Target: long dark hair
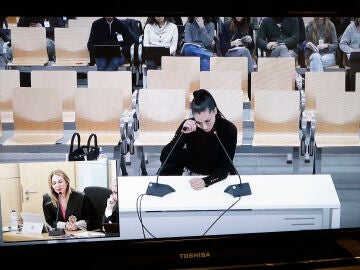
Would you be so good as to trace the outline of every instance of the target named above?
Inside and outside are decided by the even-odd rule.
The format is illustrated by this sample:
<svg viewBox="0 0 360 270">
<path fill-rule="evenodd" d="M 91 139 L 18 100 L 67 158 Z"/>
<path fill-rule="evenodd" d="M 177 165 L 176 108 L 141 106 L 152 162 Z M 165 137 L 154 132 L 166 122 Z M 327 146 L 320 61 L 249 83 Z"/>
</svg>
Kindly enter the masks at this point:
<svg viewBox="0 0 360 270">
<path fill-rule="evenodd" d="M 156 23 L 157 25 L 157 22 L 155 18 L 156 17 L 148 17 L 146 21 L 145 26 L 146 24 L 150 24 L 152 25 Z M 172 17 L 166 17 L 165 15 L 164 19 L 165 23 L 167 21 L 173 22 L 174 24 L 174 18 Z"/>
<path fill-rule="evenodd" d="M 204 23 L 207 23 L 212 22 L 212 17 L 203 17 Z M 195 18 L 196 17 L 188 17 L 188 22 L 193 23 L 196 21 Z"/>
<path fill-rule="evenodd" d="M 243 17 L 243 18 L 240 22 L 236 20 L 236 17 L 232 17 L 229 28 L 231 33 L 233 34 L 237 32 L 241 32 L 245 34 L 249 34 L 249 31 L 250 17 Z"/>
<path fill-rule="evenodd" d="M 220 117 L 225 118 L 224 116 L 219 109 L 214 98 L 213 97 L 210 92 L 205 89 L 199 89 L 193 92 L 194 99 L 191 102 L 190 109 L 191 107 L 192 114 L 204 112 L 207 108 L 211 112 L 215 110 L 215 108 L 217 108 L 217 112 L 216 117 Z"/>
</svg>

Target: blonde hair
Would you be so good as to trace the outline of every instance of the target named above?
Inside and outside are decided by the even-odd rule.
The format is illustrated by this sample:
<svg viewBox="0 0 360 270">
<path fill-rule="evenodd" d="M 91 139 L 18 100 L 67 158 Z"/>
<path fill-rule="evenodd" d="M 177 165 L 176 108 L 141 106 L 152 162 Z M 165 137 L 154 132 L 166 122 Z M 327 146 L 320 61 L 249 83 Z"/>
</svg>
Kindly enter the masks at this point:
<svg viewBox="0 0 360 270">
<path fill-rule="evenodd" d="M 70 195 L 71 191 L 70 184 L 70 180 L 68 176 L 64 171 L 58 169 L 51 172 L 48 177 L 48 182 L 51 199 L 52 203 L 56 208 L 58 204 L 58 193 L 56 193 L 52 186 L 52 177 L 55 175 L 62 177 L 66 182 L 67 187 L 66 190 L 65 195 L 66 199 L 68 199 Z"/>
</svg>

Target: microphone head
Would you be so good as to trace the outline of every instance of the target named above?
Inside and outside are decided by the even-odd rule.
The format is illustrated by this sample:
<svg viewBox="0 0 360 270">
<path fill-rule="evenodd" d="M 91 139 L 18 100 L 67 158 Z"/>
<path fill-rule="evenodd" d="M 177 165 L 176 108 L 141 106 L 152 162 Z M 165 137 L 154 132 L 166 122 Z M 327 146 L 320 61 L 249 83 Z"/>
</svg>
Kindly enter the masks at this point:
<svg viewBox="0 0 360 270">
<path fill-rule="evenodd" d="M 182 131 L 187 131 L 188 129 L 188 127 L 184 126 L 182 129 Z"/>
</svg>

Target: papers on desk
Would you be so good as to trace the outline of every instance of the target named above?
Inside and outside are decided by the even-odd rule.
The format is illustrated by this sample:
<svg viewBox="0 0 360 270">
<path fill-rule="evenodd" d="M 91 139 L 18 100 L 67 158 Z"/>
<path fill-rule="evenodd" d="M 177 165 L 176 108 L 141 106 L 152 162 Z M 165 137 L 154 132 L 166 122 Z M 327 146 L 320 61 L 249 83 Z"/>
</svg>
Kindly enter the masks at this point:
<svg viewBox="0 0 360 270">
<path fill-rule="evenodd" d="M 98 237 L 105 237 L 105 234 L 102 232 L 97 232 L 85 231 L 83 232 L 74 234 L 74 237 L 77 238 L 81 238 Z"/>
<path fill-rule="evenodd" d="M 9 232 L 11 229 L 11 227 L 9 226 L 3 226 L 2 228 L 2 232 Z"/>
</svg>

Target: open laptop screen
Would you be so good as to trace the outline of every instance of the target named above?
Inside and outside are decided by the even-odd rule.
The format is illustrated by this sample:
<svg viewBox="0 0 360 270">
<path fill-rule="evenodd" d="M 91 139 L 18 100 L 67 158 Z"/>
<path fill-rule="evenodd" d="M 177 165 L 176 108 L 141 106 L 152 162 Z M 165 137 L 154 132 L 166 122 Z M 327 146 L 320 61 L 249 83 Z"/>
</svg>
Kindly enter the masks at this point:
<svg viewBox="0 0 360 270">
<path fill-rule="evenodd" d="M 161 66 L 161 57 L 164 56 L 169 56 L 170 54 L 170 49 L 169 47 L 155 46 L 144 46 L 142 51 L 144 60 L 154 60 L 157 66 Z"/>
<path fill-rule="evenodd" d="M 94 45 L 94 57 L 97 58 L 106 58 L 121 57 L 122 55 L 121 45 L 113 45 L 105 44 L 107 45 L 102 44 L 104 45 Z"/>
</svg>

